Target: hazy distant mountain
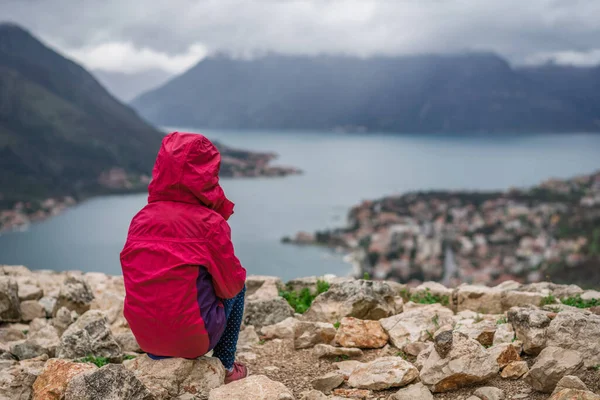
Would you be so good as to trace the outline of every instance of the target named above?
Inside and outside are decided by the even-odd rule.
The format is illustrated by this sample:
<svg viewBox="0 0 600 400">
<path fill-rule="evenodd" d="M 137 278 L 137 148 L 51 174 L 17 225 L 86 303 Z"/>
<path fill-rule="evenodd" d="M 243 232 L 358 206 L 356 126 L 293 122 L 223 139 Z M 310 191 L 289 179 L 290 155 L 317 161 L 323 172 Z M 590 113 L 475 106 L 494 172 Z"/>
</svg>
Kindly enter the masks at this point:
<svg viewBox="0 0 600 400">
<path fill-rule="evenodd" d="M 548 72 L 543 68 L 515 69 L 495 54 L 475 53 L 476 54 L 381 57 L 365 59 L 337 56 L 286 56 L 273 54 L 252 60 L 239 60 L 220 55 L 205 59 L 191 69 L 160 87 L 136 98 L 131 104 L 144 116 L 156 124 L 193 126 L 214 128 L 328 129 L 343 127 L 364 127 L 371 131 L 420 132 L 569 131 L 577 130 L 600 131 L 598 89 L 592 97 L 590 87 L 598 87 L 598 74 L 561 71 Z M 572 81 L 578 89 L 569 90 Z M 548 82 L 556 78 L 563 82 Z M 586 100 L 590 94 L 590 105 Z"/>
<path fill-rule="evenodd" d="M 157 87 L 167 82 L 172 76 L 172 74 L 160 69 L 154 69 L 136 73 L 130 73 L 112 72 L 101 70 L 97 70 L 91 71 L 94 75 L 113 95 L 122 101 L 128 102 L 135 98 L 137 95 Z"/>
<path fill-rule="evenodd" d="M 29 199 L 52 194 L 77 194 L 97 190 L 100 173 L 117 166 L 133 174 L 150 173 L 162 137 L 158 131 L 140 119 L 134 111 L 116 100 L 83 68 L 46 47 L 26 31 L 15 25 L 1 24 L 0 29 L 0 202 L 9 203 L 13 200 Z"/>
</svg>

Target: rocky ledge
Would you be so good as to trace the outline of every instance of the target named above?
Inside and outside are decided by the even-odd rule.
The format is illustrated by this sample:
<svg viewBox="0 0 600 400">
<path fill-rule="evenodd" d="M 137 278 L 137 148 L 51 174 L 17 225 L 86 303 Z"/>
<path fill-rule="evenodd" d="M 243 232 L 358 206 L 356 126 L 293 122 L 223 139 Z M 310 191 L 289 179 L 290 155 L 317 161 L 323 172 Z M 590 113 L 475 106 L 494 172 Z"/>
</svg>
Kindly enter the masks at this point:
<svg viewBox="0 0 600 400">
<path fill-rule="evenodd" d="M 153 361 L 143 354 L 122 315 L 124 295 L 123 278 L 96 273 L 35 271 L 19 266 L 0 266 L 0 399 L 182 399 L 253 399 L 272 400 L 378 399 L 399 400 L 438 399 L 471 400 L 510 399 L 600 399 L 600 309 L 571 307 L 559 300 L 600 298 L 600 292 L 584 291 L 573 285 L 504 283 L 495 287 L 464 285 L 451 289 L 432 282 L 411 288 L 394 282 L 359 280 L 331 276 L 296 279 L 284 285 L 277 277 L 249 276 L 246 309 L 237 356 L 250 367 L 251 377 L 223 386 L 225 371 L 218 360 L 208 356 L 193 360 L 176 359 Z M 290 293 L 303 293 L 302 298 L 314 299 L 304 314 L 297 314 L 282 295 L 292 300 Z M 572 303 L 584 307 L 588 302 Z"/>
</svg>

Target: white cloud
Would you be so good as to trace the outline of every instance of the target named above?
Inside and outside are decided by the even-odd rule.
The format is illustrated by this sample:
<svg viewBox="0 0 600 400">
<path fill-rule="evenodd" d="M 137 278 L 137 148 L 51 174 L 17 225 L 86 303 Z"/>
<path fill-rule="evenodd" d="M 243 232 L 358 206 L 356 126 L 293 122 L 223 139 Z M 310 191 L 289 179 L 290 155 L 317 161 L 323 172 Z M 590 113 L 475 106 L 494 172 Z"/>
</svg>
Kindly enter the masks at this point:
<svg viewBox="0 0 600 400">
<path fill-rule="evenodd" d="M 600 36 L 600 0 L 241 0 L 50 0 L 0 0 L 0 16 L 24 25 L 44 39 L 52 39 L 63 52 L 75 55 L 85 63 L 123 70 L 143 68 L 147 65 L 166 65 L 169 70 L 177 70 L 202 49 L 210 51 L 222 50 L 242 55 L 264 50 L 292 54 L 341 53 L 365 56 L 376 54 L 402 54 L 480 50 L 497 52 L 517 64 L 551 54 L 573 59 L 569 53 L 593 53 Z M 201 47 L 193 51 L 192 46 L 199 43 Z"/>
<path fill-rule="evenodd" d="M 192 44 L 185 53 L 172 55 L 146 47 L 140 48 L 136 48 L 134 44 L 130 42 L 110 42 L 94 46 L 90 46 L 77 49 L 63 50 L 68 56 L 72 57 L 90 69 L 99 69 L 107 71 L 116 72 L 134 73 L 154 69 L 160 69 L 175 74 L 181 73 L 194 65 L 207 55 L 207 49 L 201 44 Z"/>
<path fill-rule="evenodd" d="M 526 63 L 532 65 L 547 63 L 549 62 L 561 65 L 584 66 L 594 66 L 600 64 L 600 49 L 594 49 L 587 51 L 564 51 L 545 53 L 537 53 L 527 58 Z"/>
</svg>

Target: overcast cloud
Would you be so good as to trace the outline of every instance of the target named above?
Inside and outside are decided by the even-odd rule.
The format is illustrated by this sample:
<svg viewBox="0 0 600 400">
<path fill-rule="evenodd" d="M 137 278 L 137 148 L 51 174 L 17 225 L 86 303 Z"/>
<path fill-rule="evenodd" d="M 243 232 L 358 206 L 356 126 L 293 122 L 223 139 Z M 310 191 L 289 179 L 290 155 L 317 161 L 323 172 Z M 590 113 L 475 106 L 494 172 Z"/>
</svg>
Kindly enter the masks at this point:
<svg viewBox="0 0 600 400">
<path fill-rule="evenodd" d="M 80 61 L 89 68 L 131 73 L 157 68 L 174 73 L 183 72 L 212 51 L 226 51 L 244 57 L 264 50 L 296 54 L 342 53 L 366 56 L 377 54 L 403 54 L 481 50 L 497 52 L 516 64 L 545 62 L 551 60 L 566 64 L 589 65 L 600 63 L 600 0 L 314 0 L 310 1 L 274 0 L 50 0 L 0 0 L 0 19 L 19 23 L 56 48 Z"/>
</svg>

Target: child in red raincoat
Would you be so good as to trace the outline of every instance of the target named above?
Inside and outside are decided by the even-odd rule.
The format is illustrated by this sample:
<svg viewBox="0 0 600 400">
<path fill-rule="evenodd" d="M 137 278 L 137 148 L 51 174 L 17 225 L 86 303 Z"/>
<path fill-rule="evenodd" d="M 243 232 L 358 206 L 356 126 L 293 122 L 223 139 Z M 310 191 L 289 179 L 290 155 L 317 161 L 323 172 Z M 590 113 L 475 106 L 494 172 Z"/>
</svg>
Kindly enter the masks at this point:
<svg viewBox="0 0 600 400">
<path fill-rule="evenodd" d="M 155 164 L 149 190 L 148 204 L 132 219 L 125 246 L 120 256 L 126 291 L 124 314 L 140 346 L 151 358 L 158 359 L 172 357 L 197 358 L 214 349 L 213 355 L 221 360 L 227 371 L 226 383 L 246 377 L 248 372 L 244 365 L 235 361 L 235 352 L 243 314 L 246 272 L 235 255 L 228 220 L 233 213 L 234 204 L 227 199 L 219 183 L 220 155 L 215 146 L 203 135 L 175 132 L 165 136 Z"/>
</svg>

